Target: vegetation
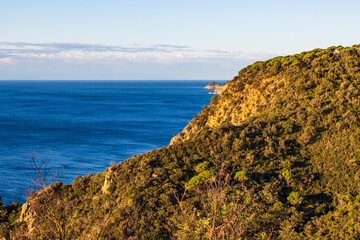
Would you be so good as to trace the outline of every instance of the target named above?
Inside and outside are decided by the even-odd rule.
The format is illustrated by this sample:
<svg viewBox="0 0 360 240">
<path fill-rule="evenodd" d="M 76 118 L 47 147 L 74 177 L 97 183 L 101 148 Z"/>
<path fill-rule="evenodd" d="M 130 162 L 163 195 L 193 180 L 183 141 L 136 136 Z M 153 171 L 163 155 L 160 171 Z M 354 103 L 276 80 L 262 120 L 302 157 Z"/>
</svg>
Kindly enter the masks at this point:
<svg viewBox="0 0 360 240">
<path fill-rule="evenodd" d="M 192 120 L 183 132 L 174 137 L 171 145 L 130 158 L 120 164 L 109 167 L 105 172 L 76 178 L 70 185 L 56 183 L 32 194 L 26 203 L 27 209 L 19 218 L 19 206 L 12 208 L 0 205 L 0 233 L 6 238 L 20 234 L 26 224 L 26 237 L 33 239 L 51 238 L 66 239 L 291 239 L 360 239 L 360 150 L 360 44 L 352 47 L 331 47 L 255 63 L 241 70 L 219 97 L 213 98 L 210 105 L 203 108 L 202 112 Z M 57 233 L 60 228 L 64 235 L 50 235 Z"/>
<path fill-rule="evenodd" d="M 21 224 L 16 222 L 20 215 L 21 208 L 21 204 L 19 203 L 13 203 L 8 206 L 4 206 L 0 196 L 0 239 L 3 238 L 9 238 L 11 234 L 14 237 L 21 237 L 23 230 Z M 18 233 L 15 233 L 14 230 L 16 228 Z"/>
</svg>

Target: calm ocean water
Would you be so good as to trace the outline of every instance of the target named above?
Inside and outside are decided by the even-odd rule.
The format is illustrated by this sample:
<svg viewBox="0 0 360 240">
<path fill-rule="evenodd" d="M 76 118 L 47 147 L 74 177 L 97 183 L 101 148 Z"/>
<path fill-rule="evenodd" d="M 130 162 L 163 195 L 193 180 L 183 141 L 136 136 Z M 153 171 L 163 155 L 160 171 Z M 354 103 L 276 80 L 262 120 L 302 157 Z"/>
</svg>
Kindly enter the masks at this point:
<svg viewBox="0 0 360 240">
<path fill-rule="evenodd" d="M 0 195 L 5 205 L 14 201 L 25 202 L 24 193 L 31 184 L 31 178 L 34 174 L 30 166 L 30 157 L 35 151 L 37 159 L 50 159 L 49 170 L 58 172 L 57 179 L 65 183 L 69 183 L 78 175 L 94 174 L 105 169 L 113 161 L 118 163 L 134 155 L 167 145 L 173 135 L 179 133 L 194 116 L 199 113 L 204 105 L 208 105 L 211 97 L 203 87 L 210 81 L 0 81 Z"/>
</svg>

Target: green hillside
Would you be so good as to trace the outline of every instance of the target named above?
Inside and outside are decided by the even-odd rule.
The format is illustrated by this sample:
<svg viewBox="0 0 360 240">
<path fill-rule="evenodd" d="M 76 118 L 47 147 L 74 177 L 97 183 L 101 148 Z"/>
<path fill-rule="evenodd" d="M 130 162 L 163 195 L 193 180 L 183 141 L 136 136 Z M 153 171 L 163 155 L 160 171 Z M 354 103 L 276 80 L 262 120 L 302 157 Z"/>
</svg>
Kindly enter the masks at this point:
<svg viewBox="0 0 360 240">
<path fill-rule="evenodd" d="M 360 102 L 360 44 L 352 47 L 330 47 L 255 63 L 241 70 L 219 97 L 213 97 L 209 106 L 205 106 L 183 131 L 174 137 L 169 146 L 130 158 L 120 164 L 109 167 L 105 172 L 76 178 L 70 185 L 56 183 L 32 194 L 22 208 L 21 217 L 17 205 L 3 207 L 0 201 L 0 236 L 17 239 L 229 239 L 360 239 L 360 131 L 359 124 Z"/>
</svg>

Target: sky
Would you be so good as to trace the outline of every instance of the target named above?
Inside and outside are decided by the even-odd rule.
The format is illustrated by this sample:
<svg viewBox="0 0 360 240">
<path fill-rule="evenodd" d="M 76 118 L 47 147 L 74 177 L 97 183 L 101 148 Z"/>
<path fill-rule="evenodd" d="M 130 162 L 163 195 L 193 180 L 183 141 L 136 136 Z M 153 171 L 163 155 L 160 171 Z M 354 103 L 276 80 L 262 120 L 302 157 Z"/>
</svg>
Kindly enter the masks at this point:
<svg viewBox="0 0 360 240">
<path fill-rule="evenodd" d="M 305 0 L 301 1 L 259 0 L 101 0 L 10 0 L 0 0 L 0 80 L 192 80 L 231 80 L 239 70 L 256 61 L 261 61 L 277 56 L 293 54 L 314 49 L 340 45 L 349 46 L 360 43 L 360 32 L 358 26 L 360 22 L 360 1 Z"/>
</svg>

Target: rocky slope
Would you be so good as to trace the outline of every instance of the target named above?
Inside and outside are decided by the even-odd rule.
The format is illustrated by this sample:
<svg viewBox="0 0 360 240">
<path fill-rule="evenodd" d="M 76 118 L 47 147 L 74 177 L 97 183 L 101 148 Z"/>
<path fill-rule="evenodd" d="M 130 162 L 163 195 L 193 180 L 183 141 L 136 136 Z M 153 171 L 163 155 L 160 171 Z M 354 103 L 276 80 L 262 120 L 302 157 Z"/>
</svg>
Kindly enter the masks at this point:
<svg viewBox="0 0 360 240">
<path fill-rule="evenodd" d="M 360 45 L 351 47 L 330 47 L 255 63 L 241 70 L 219 97 L 214 96 L 211 101 L 186 127 L 182 132 L 173 138 L 170 145 L 129 159 L 93 176 L 77 177 L 71 185 L 57 183 L 32 195 L 25 206 L 22 215 L 18 220 L 3 218 L 0 233 L 7 238 L 14 236 L 27 238 L 66 239 L 272 239 L 354 239 L 360 238 L 360 174 L 360 132 L 359 123 L 360 101 Z"/>
</svg>

